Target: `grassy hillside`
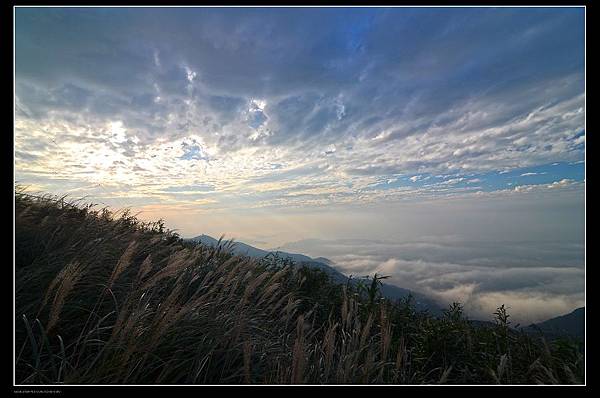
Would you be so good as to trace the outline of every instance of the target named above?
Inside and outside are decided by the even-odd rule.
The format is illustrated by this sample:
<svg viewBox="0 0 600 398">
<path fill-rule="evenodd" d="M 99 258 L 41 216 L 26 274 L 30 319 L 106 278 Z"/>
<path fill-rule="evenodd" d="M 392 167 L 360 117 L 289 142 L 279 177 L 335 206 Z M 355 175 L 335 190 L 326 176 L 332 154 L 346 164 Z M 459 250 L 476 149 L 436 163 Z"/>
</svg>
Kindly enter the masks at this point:
<svg viewBox="0 0 600 398">
<path fill-rule="evenodd" d="M 275 257 L 259 261 L 233 255 L 225 244 L 214 247 L 186 243 L 159 223 L 142 223 L 127 213 L 112 214 L 107 210 L 45 197 L 33 197 L 16 193 L 16 375 L 18 384 L 52 383 L 87 384 L 267 383 L 272 384 L 303 383 L 373 383 L 382 384 L 459 383 L 464 384 L 583 383 L 583 359 L 575 342 L 561 339 L 548 343 L 537 337 L 511 331 L 504 307 L 499 308 L 495 327 L 474 327 L 464 319 L 460 305 L 452 305 L 440 320 L 415 310 L 409 299 L 395 303 L 381 298 L 377 277 L 368 285 L 335 285 L 319 270 L 298 267 Z"/>
</svg>

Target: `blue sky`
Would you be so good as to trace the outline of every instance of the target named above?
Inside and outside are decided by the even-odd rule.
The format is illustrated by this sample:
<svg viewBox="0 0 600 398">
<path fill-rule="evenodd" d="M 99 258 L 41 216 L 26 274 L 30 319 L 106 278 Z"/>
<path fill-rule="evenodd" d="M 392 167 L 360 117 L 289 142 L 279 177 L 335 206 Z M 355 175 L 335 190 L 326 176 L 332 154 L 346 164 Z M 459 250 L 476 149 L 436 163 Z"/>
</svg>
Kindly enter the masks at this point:
<svg viewBox="0 0 600 398">
<path fill-rule="evenodd" d="M 229 236 L 272 247 L 309 238 L 414 239 L 451 236 L 490 241 L 551 239 L 555 241 L 583 243 L 585 146 L 584 9 L 578 8 L 401 8 L 17 8 L 15 14 L 16 119 L 15 124 L 15 178 L 31 190 L 88 197 L 96 203 L 133 208 L 145 219 L 162 219 L 186 237 L 204 233 Z"/>
</svg>

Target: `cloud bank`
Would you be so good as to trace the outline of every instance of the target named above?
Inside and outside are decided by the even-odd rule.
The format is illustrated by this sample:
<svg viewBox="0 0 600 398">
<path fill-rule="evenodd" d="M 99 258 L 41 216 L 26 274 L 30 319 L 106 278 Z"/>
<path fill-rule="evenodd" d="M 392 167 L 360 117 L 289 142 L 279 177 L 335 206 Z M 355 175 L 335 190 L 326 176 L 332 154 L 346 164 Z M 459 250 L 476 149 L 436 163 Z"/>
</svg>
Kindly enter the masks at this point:
<svg viewBox="0 0 600 398">
<path fill-rule="evenodd" d="M 438 238 L 433 241 L 402 242 L 386 241 L 366 241 L 357 239 L 337 240 L 311 240 L 295 242 L 283 246 L 285 250 L 319 253 L 333 260 L 340 271 L 357 277 L 376 273 L 390 276 L 389 283 L 424 293 L 436 299 L 443 306 L 456 301 L 464 304 L 468 316 L 474 319 L 491 320 L 494 310 L 503 303 L 508 307 L 512 322 L 524 325 L 545 320 L 584 305 L 584 273 L 583 245 L 572 242 L 473 242 L 449 240 L 444 242 Z"/>
</svg>

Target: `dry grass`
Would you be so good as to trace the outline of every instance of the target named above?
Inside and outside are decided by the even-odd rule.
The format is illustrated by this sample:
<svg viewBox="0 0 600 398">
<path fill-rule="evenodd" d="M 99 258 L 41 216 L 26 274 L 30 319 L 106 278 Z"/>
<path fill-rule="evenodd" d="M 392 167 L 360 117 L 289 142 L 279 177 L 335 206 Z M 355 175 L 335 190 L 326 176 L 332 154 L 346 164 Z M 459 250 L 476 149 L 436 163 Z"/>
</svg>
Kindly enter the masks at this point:
<svg viewBox="0 0 600 398">
<path fill-rule="evenodd" d="M 56 280 L 53 281 L 46 296 L 47 297 L 50 295 L 51 289 L 58 285 L 50 311 L 50 314 L 47 329 L 50 330 L 55 326 L 59 319 L 59 316 L 64 304 L 66 298 L 73 289 L 78 281 L 82 276 L 83 272 L 82 266 L 77 262 L 70 262 L 59 275 Z"/>
<path fill-rule="evenodd" d="M 130 383 L 223 383 L 227 384 L 374 383 L 579 383 L 583 381 L 582 356 L 565 345 L 538 343 L 529 337 L 503 332 L 502 327 L 474 329 L 456 314 L 441 321 L 414 311 L 409 302 L 395 304 L 377 299 L 374 290 L 367 297 L 349 286 L 337 286 L 317 271 L 277 262 L 273 264 L 233 255 L 226 241 L 214 248 L 186 243 L 157 223 L 141 223 L 125 211 L 117 217 L 105 210 L 47 197 L 37 198 L 16 194 L 17 383 L 125 384 Z"/>
</svg>

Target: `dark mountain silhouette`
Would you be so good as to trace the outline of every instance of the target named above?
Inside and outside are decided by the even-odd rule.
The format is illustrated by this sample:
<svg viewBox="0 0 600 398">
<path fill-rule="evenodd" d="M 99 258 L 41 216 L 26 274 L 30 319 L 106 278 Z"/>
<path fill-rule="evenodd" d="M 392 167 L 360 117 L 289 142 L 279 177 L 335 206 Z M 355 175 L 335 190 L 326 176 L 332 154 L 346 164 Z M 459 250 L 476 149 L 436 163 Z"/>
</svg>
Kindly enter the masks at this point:
<svg viewBox="0 0 600 398">
<path fill-rule="evenodd" d="M 570 313 L 549 319 L 543 322 L 531 325 L 525 328 L 526 331 L 534 333 L 541 331 L 547 337 L 554 338 L 560 336 L 570 336 L 576 338 L 585 339 L 585 307 L 580 307 Z"/>
</svg>

